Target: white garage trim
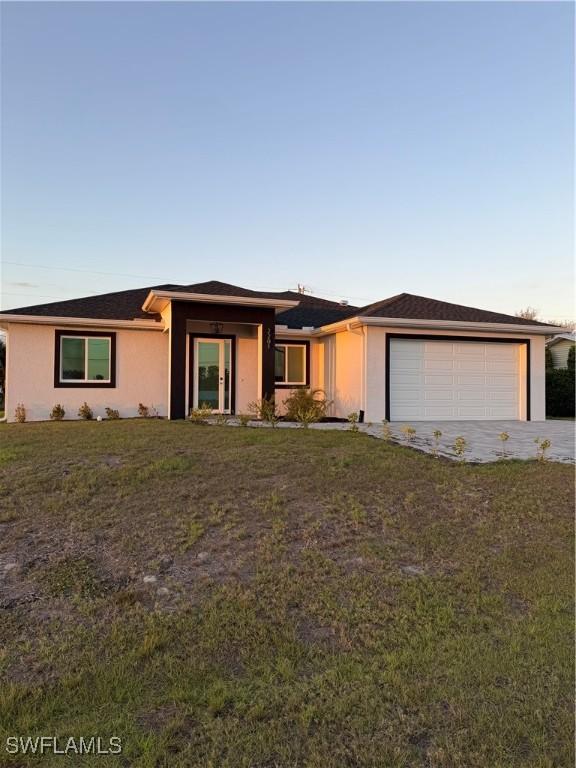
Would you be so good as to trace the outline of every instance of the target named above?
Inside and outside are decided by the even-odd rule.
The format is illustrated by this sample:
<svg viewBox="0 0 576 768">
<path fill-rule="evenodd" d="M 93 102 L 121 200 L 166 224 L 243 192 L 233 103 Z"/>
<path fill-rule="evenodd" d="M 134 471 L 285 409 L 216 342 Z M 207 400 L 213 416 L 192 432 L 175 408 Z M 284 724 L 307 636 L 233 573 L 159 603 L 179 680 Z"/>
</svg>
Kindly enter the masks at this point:
<svg viewBox="0 0 576 768">
<path fill-rule="evenodd" d="M 505 419 L 530 420 L 530 340 L 515 338 L 386 333 L 386 419 L 391 420 L 464 420 Z"/>
</svg>

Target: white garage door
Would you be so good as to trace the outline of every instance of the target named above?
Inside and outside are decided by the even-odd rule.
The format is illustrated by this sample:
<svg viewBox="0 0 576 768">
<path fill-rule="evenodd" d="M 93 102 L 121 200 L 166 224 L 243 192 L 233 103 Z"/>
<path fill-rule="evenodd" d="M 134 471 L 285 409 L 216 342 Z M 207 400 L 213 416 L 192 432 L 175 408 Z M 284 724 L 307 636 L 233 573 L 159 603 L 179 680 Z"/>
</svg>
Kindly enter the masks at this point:
<svg viewBox="0 0 576 768">
<path fill-rule="evenodd" d="M 390 339 L 390 417 L 392 421 L 405 420 L 453 420 L 518 419 L 525 417 L 520 412 L 520 345 L 512 343 L 499 343 L 426 341 L 402 339 Z"/>
</svg>

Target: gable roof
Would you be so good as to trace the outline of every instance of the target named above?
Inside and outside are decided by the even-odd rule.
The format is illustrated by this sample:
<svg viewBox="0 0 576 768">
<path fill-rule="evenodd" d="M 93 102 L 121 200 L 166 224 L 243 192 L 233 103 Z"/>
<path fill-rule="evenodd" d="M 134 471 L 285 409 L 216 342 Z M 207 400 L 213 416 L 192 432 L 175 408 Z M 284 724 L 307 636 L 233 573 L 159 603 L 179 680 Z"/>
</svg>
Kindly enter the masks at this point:
<svg viewBox="0 0 576 768">
<path fill-rule="evenodd" d="M 564 340 L 572 343 L 576 343 L 576 332 L 568 332 L 564 333 L 558 334 L 551 338 L 546 340 L 546 344 L 549 346 L 552 346 L 559 342 Z"/>
<path fill-rule="evenodd" d="M 358 317 L 374 317 L 412 319 L 442 321 L 481 322 L 534 326 L 544 326 L 549 325 L 542 322 L 447 302 L 407 293 L 403 293 L 361 308 L 357 312 Z"/>
</svg>

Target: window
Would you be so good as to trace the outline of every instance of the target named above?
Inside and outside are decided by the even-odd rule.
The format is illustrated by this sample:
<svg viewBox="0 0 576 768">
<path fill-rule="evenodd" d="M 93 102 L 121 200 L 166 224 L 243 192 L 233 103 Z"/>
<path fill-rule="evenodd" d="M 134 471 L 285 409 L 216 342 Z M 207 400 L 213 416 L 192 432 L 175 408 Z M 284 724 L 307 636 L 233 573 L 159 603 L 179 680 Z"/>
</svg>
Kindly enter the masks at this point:
<svg viewBox="0 0 576 768">
<path fill-rule="evenodd" d="M 275 380 L 277 384 L 292 385 L 307 385 L 307 354 L 308 346 L 304 343 L 286 343 L 275 345 Z"/>
<path fill-rule="evenodd" d="M 55 386 L 115 386 L 114 378 L 115 334 L 79 333 L 74 332 L 56 331 Z"/>
</svg>

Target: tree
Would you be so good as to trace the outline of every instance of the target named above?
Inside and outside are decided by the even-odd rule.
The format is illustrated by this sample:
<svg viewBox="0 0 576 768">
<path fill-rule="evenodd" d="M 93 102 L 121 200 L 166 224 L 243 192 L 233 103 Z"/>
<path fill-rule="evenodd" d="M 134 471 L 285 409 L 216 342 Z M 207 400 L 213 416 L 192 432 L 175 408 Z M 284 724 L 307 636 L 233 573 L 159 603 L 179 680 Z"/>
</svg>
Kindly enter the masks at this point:
<svg viewBox="0 0 576 768">
<path fill-rule="evenodd" d="M 6 343 L 4 338 L 0 336 L 0 404 L 3 408 L 5 397 L 5 386 L 6 364 Z"/>
<path fill-rule="evenodd" d="M 574 376 L 575 370 L 575 364 L 576 346 L 572 345 L 568 353 L 567 364 L 567 368 Z"/>
<path fill-rule="evenodd" d="M 545 368 L 546 370 L 553 369 L 554 367 L 553 359 L 551 350 L 549 346 L 546 346 L 545 351 Z"/>
<path fill-rule="evenodd" d="M 534 320 L 538 319 L 538 310 L 528 305 L 526 308 L 519 311 L 515 313 L 515 316 L 523 319 Z"/>
</svg>

